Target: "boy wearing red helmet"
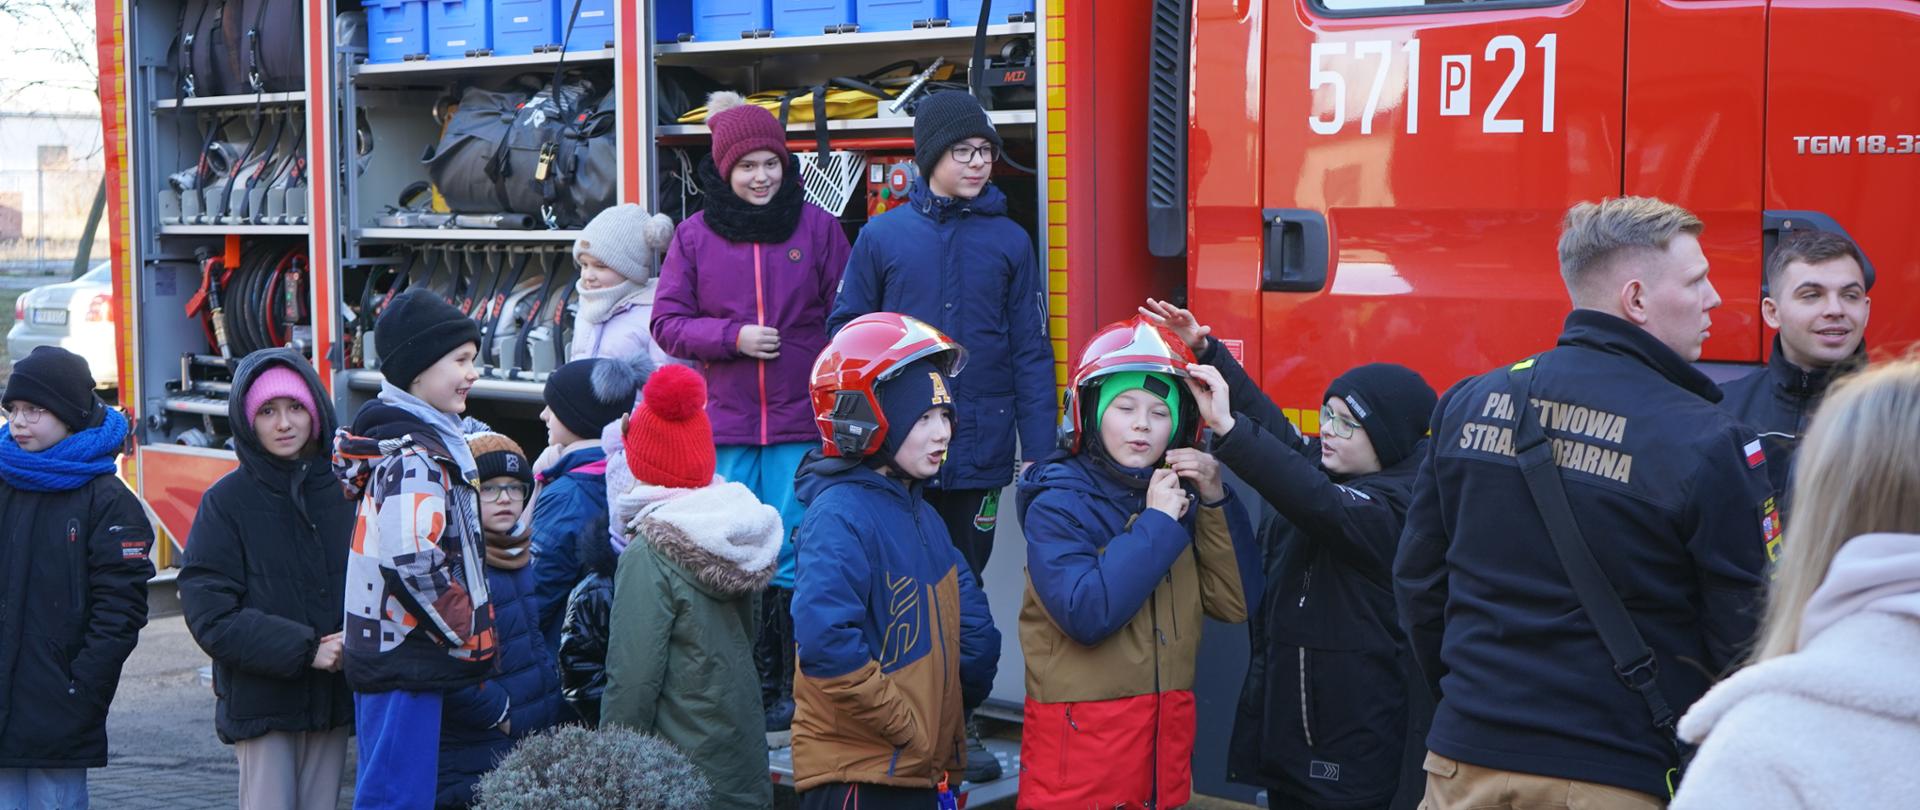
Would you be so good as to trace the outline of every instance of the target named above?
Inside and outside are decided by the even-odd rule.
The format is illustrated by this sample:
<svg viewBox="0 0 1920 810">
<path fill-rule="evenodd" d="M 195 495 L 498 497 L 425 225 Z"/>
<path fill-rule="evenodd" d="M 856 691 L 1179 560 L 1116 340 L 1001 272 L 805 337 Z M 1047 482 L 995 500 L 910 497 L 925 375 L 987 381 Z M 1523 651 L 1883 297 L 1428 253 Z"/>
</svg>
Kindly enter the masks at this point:
<svg viewBox="0 0 1920 810">
<path fill-rule="evenodd" d="M 799 559 L 792 611 L 798 650 L 793 743 L 794 776 L 802 808 L 931 808 L 950 772 L 957 782 L 966 758 L 962 706 L 980 703 L 991 689 L 1001 643 L 985 598 L 935 510 L 919 491 L 941 469 L 952 434 L 954 404 L 948 379 L 965 363 L 965 350 L 937 330 L 909 316 L 877 312 L 853 320 L 834 337 L 814 366 L 810 393 L 824 445 L 803 463 L 797 494 L 808 508 L 795 540 Z"/>
<path fill-rule="evenodd" d="M 1105 327 L 1088 342 L 1073 379 L 1062 429 L 1064 450 L 1021 476 L 1018 505 L 1027 543 L 1028 583 L 1018 624 L 1026 663 L 1026 698 L 1020 808 L 1183 806 L 1189 800 L 1196 715 L 1192 689 L 1204 615 L 1223 622 L 1242 623 L 1261 596 L 1259 554 L 1248 518 L 1220 477 L 1219 463 L 1196 448 L 1201 425 L 1187 389 L 1191 351 L 1165 329 L 1137 318 Z"/>
</svg>

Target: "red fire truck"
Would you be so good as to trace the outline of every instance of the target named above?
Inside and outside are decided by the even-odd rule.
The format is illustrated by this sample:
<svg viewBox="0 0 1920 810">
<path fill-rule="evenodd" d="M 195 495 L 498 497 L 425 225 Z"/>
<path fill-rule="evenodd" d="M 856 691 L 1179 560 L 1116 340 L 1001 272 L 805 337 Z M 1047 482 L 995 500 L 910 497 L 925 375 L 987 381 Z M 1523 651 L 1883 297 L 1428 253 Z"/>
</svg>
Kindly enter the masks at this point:
<svg viewBox="0 0 1920 810">
<path fill-rule="evenodd" d="M 1610 0 L 1447 3 L 1412 0 L 1199 2 L 1193 13 L 1185 180 L 1187 290 L 1192 306 L 1226 338 L 1237 339 L 1269 392 L 1314 422 L 1315 396 L 1334 375 L 1359 362 L 1382 360 L 1411 364 L 1438 387 L 1549 345 L 1568 306 L 1555 263 L 1557 221 L 1571 202 L 1621 195 L 1651 195 L 1686 206 L 1707 222 L 1702 241 L 1722 298 L 1703 361 L 1748 366 L 1762 362 L 1773 338 L 1758 317 L 1762 258 L 1782 230 L 1810 227 L 1850 234 L 1878 273 L 1867 343 L 1881 356 L 1902 351 L 1920 336 L 1920 231 L 1912 225 L 1920 197 L 1920 95 L 1895 77 L 1920 75 L 1920 4 L 1903 0 Z"/>
</svg>

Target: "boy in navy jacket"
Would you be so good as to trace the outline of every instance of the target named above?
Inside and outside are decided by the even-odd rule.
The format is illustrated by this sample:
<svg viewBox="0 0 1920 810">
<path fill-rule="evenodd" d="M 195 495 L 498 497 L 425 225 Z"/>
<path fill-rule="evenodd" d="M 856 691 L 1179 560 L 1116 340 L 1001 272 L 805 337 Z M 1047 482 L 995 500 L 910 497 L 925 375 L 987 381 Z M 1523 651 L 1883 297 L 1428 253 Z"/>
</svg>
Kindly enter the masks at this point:
<svg viewBox="0 0 1920 810">
<path fill-rule="evenodd" d="M 825 445 L 803 465 L 798 494 L 809 507 L 796 539 L 799 560 L 793 614 L 798 650 L 793 748 L 794 774 L 802 807 L 929 808 L 939 790 L 967 764 L 962 706 L 980 703 L 992 687 L 1000 645 L 985 598 L 920 488 L 942 468 L 951 438 L 954 406 L 947 379 L 965 357 L 956 343 L 911 317 L 881 313 L 857 319 L 838 334 L 815 367 L 813 401 L 822 418 Z"/>
</svg>

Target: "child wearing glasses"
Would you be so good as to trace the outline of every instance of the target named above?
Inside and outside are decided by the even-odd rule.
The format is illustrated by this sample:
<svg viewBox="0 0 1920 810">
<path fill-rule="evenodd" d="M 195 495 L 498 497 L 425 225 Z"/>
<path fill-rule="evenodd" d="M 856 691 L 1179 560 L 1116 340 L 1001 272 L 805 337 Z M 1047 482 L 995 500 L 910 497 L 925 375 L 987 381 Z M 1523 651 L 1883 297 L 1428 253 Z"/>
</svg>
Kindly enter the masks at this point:
<svg viewBox="0 0 1920 810">
<path fill-rule="evenodd" d="M 1008 216 L 1008 197 L 989 181 L 1004 144 L 986 112 L 971 94 L 952 90 L 927 96 L 915 107 L 915 161 L 921 174 L 910 190 L 909 203 L 874 218 L 859 234 L 829 322 L 834 332 L 860 315 L 882 311 L 910 315 L 934 326 L 967 347 L 970 359 L 964 373 L 954 378 L 956 413 L 951 456 L 923 491 L 977 580 L 981 582 L 994 540 L 1001 490 L 1014 480 L 1016 468 L 1045 457 L 1053 448 L 1055 424 L 1054 360 L 1048 334 L 1046 289 L 1029 234 Z M 969 722 L 968 782 L 988 781 L 1001 775 L 999 765 L 979 742 L 977 729 Z"/>
<path fill-rule="evenodd" d="M 86 807 L 86 769 L 107 766 L 106 720 L 124 664 L 147 620 L 147 583 L 155 570 L 147 557 L 155 536 L 138 500 L 117 477 L 116 462 L 129 431 L 128 419 L 95 397 L 93 376 L 84 358 L 59 347 L 41 346 L 14 365 L 0 400 L 7 412 L 7 430 L 0 437 L 0 672 L 8 675 L 0 684 L 0 807 Z"/>
<path fill-rule="evenodd" d="M 539 600 L 535 596 L 532 537 L 527 508 L 535 484 L 528 459 L 516 441 L 495 432 L 478 432 L 466 437 L 478 470 L 481 527 L 485 545 L 485 571 L 493 606 L 499 653 L 498 665 L 482 682 L 448 693 L 442 718 L 436 807 L 466 807 L 474 801 L 474 788 L 481 776 L 510 751 L 514 742 L 557 723 L 563 710 L 558 668 L 553 650 L 541 633 Z"/>
<path fill-rule="evenodd" d="M 1267 592 L 1252 616 L 1250 661 L 1229 749 L 1229 779 L 1267 788 L 1274 807 L 1386 807 L 1402 782 L 1422 788 L 1417 759 L 1404 756 L 1408 740 L 1426 721 L 1426 708 L 1410 708 L 1408 661 L 1392 590 L 1391 568 L 1437 397 L 1416 371 L 1384 362 L 1358 366 L 1337 377 L 1322 396 L 1318 438 L 1304 437 L 1191 312 L 1150 298 L 1141 313 L 1172 328 L 1204 364 L 1189 370 L 1206 387 L 1196 390 L 1200 414 L 1214 433 L 1213 453 L 1257 492 L 1276 512 L 1261 529 Z"/>
</svg>

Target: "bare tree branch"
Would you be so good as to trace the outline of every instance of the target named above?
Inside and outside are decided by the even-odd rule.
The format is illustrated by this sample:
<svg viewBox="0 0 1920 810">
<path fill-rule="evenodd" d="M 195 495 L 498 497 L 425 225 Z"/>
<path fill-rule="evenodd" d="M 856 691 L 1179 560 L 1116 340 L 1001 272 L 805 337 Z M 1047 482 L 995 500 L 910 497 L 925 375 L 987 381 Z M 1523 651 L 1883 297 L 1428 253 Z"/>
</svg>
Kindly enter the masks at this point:
<svg viewBox="0 0 1920 810">
<path fill-rule="evenodd" d="M 31 88 L 44 87 L 67 88 L 91 90 L 97 97 L 99 80 L 94 10 L 90 0 L 0 0 L 0 18 L 10 21 L 32 45 L 18 49 L 19 53 L 42 59 L 52 64 L 74 66 L 86 78 L 64 79 L 37 78 L 25 80 L 0 79 L 0 83 L 16 88 L 8 94 L 10 99 Z"/>
</svg>

